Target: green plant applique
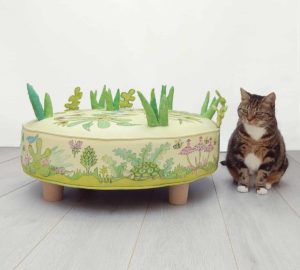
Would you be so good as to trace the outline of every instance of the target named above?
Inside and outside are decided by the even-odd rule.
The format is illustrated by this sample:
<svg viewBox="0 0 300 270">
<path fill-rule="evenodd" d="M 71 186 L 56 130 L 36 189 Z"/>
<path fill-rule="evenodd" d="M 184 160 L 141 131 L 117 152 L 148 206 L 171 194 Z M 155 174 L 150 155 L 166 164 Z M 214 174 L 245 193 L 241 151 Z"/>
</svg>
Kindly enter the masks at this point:
<svg viewBox="0 0 300 270">
<path fill-rule="evenodd" d="M 90 131 L 91 127 L 96 124 L 99 129 L 105 129 L 111 127 L 112 122 L 113 123 L 119 126 L 135 126 L 139 124 L 132 123 L 132 119 L 130 119 L 130 112 L 124 111 L 118 111 L 114 112 L 108 111 L 102 111 L 100 112 L 96 112 L 90 115 L 86 115 L 79 113 L 71 114 L 67 114 L 60 116 L 54 117 L 55 124 L 67 127 L 71 127 L 81 125 L 85 130 Z"/>
<path fill-rule="evenodd" d="M 211 161 L 207 162 L 203 168 L 204 170 L 210 172 L 216 170 L 217 168 L 216 163 L 217 165 L 217 158 L 215 157 L 213 157 L 213 161 Z"/>
<path fill-rule="evenodd" d="M 193 123 L 191 122 L 203 123 L 202 119 L 199 116 L 199 114 L 195 114 L 183 112 L 171 111 L 169 111 L 169 119 L 174 120 L 178 120 L 181 126 L 183 124 L 186 122 Z"/>
<path fill-rule="evenodd" d="M 37 138 L 35 142 L 35 151 L 31 144 L 29 144 L 28 149 L 28 151 L 31 157 L 32 161 L 28 166 L 29 166 L 29 171 L 34 174 L 39 174 L 43 176 L 49 176 L 50 172 L 50 163 L 49 156 L 50 158 L 52 152 L 50 148 L 46 148 L 44 152 L 42 154 L 42 140 L 41 138 Z"/>
<path fill-rule="evenodd" d="M 162 85 L 161 94 L 161 99 L 163 94 L 164 95 L 168 98 L 167 99 L 168 109 L 171 110 L 173 110 L 173 103 L 174 93 L 174 89 L 173 85 L 170 89 L 168 95 L 167 92 L 167 85 Z"/>
<path fill-rule="evenodd" d="M 36 116 L 39 121 L 53 116 L 53 108 L 51 99 L 48 93 L 45 93 L 44 100 L 44 109 L 43 107 L 40 100 L 39 96 L 35 90 L 34 90 L 33 86 L 27 83 L 27 89 L 30 101 L 32 105 L 34 112 Z"/>
<path fill-rule="evenodd" d="M 106 89 L 106 85 L 105 84 L 98 102 L 97 99 L 97 90 L 93 91 L 90 91 L 90 97 L 91 105 L 92 109 L 105 109 L 108 111 L 115 111 L 120 109 L 120 90 L 118 89 L 113 99 L 112 94 L 112 93 L 110 89 Z"/>
<path fill-rule="evenodd" d="M 226 100 L 224 97 L 222 97 L 218 90 L 216 90 L 217 98 L 215 96 L 209 105 L 210 97 L 210 92 L 208 91 L 205 99 L 202 106 L 200 115 L 203 117 L 210 119 L 212 119 L 216 111 L 217 113 L 217 126 L 220 127 L 222 120 L 224 117 L 225 112 L 227 111 Z M 219 103 L 221 106 L 221 108 L 219 110 L 218 107 Z"/>
<path fill-rule="evenodd" d="M 160 101 L 159 107 L 157 106 L 157 102 L 154 89 L 152 89 L 151 93 L 150 104 L 144 96 L 139 90 L 138 93 L 140 99 L 146 115 L 147 121 L 149 127 L 164 126 L 168 126 L 168 116 L 169 110 L 172 110 L 173 106 L 173 104 L 174 88 L 172 86 L 169 93 L 167 97 L 166 93 L 166 86 L 162 86 Z"/>
<path fill-rule="evenodd" d="M 92 147 L 89 146 L 85 148 L 84 149 L 82 153 L 80 158 L 80 162 L 82 165 L 86 170 L 86 174 L 88 175 L 90 174 L 90 170 L 97 162 L 97 157 L 95 151 Z"/>
<path fill-rule="evenodd" d="M 103 165 L 99 170 L 99 176 L 100 182 L 105 182 L 112 183 L 112 177 L 113 176 L 109 175 L 108 169 L 107 167 Z"/>
<path fill-rule="evenodd" d="M 83 94 L 80 89 L 80 87 L 76 87 L 74 90 L 74 94 L 69 97 L 69 100 L 68 98 L 69 103 L 67 103 L 63 106 L 66 108 L 66 111 L 71 110 L 79 110 L 80 99 L 81 99 Z"/>
<path fill-rule="evenodd" d="M 125 171 L 127 167 L 127 163 L 125 162 L 120 163 L 114 160 L 113 159 L 113 158 L 107 155 L 104 155 L 101 159 L 108 164 L 108 165 L 113 177 L 116 178 L 120 178 L 124 177 L 124 171 Z"/>
<path fill-rule="evenodd" d="M 217 127 L 220 127 L 222 123 L 222 118 L 223 120 L 226 110 L 227 112 L 228 106 L 226 104 L 226 99 L 224 98 L 217 92 L 218 95 L 220 99 L 220 102 L 221 106 L 219 110 L 216 106 L 217 116 L 217 123 L 216 121 Z"/>
<path fill-rule="evenodd" d="M 178 178 L 182 178 L 186 176 L 187 175 L 192 172 L 191 168 L 183 166 L 184 165 L 179 164 L 178 165 L 177 164 L 173 170 L 172 170 L 170 174 L 171 174 L 171 177 Z"/>
<path fill-rule="evenodd" d="M 162 172 L 164 177 L 167 178 L 171 176 L 171 174 L 172 168 L 174 163 L 173 158 L 170 158 L 166 160 L 163 166 Z"/>
<path fill-rule="evenodd" d="M 134 98 L 135 90 L 133 89 L 131 89 L 127 92 L 123 92 L 121 93 L 120 108 L 132 108 L 133 106 L 133 101 L 135 101 L 135 96 Z"/>
<path fill-rule="evenodd" d="M 170 149 L 170 144 L 168 143 L 162 144 L 158 147 L 152 151 L 152 143 L 149 143 L 142 148 L 139 154 L 137 154 L 132 151 L 125 148 L 120 148 L 114 149 L 115 156 L 118 156 L 131 165 L 131 168 L 129 172 L 129 175 L 125 176 L 133 180 L 135 180 L 156 179 L 160 178 L 164 176 L 163 169 L 159 168 L 158 164 L 156 162 L 164 153 Z M 170 164 L 165 165 L 166 171 L 169 170 Z M 167 162 L 170 163 L 170 161 Z"/>
<path fill-rule="evenodd" d="M 50 168 L 52 173 L 55 174 L 59 174 L 66 175 L 71 173 L 73 172 L 67 169 L 70 167 L 72 167 L 73 164 L 72 163 L 70 160 L 70 155 L 63 149 L 57 146 L 56 146 L 52 148 L 51 149 L 51 164 Z"/>
</svg>

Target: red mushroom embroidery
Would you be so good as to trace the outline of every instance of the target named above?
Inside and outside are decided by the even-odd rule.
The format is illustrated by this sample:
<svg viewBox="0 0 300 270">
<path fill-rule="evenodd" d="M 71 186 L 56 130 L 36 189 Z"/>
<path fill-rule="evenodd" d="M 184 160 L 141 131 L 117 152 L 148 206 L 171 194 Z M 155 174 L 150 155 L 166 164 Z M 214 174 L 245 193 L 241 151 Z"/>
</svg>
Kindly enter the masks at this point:
<svg viewBox="0 0 300 270">
<path fill-rule="evenodd" d="M 199 143 L 193 147 L 194 151 L 198 151 L 198 164 L 196 160 L 196 165 L 198 168 L 201 164 L 201 151 L 202 151 L 204 147 L 202 135 L 201 137 L 200 135 L 199 139 Z"/>
<path fill-rule="evenodd" d="M 188 163 L 191 169 L 196 169 L 196 170 L 204 167 L 207 166 L 210 157 L 210 153 L 212 152 L 214 148 L 214 144 L 216 144 L 211 137 L 203 139 L 202 135 L 199 138 L 199 142 L 195 146 L 191 146 L 191 139 L 187 139 L 186 143 L 187 143 L 186 147 L 183 148 L 179 153 L 179 155 L 186 155 Z M 195 165 L 192 164 L 191 160 L 189 155 L 194 152 L 198 152 L 198 161 L 196 156 L 194 157 L 195 161 Z"/>
<path fill-rule="evenodd" d="M 208 153 L 206 155 L 205 161 L 203 165 L 207 165 L 209 159 L 210 153 L 213 149 L 214 148 L 212 143 L 212 139 L 210 136 L 209 141 L 207 138 L 206 143 L 204 147 L 204 152 Z"/>
<path fill-rule="evenodd" d="M 187 146 L 182 149 L 179 154 L 182 155 L 186 155 L 187 159 L 188 162 L 191 168 L 195 168 L 195 167 L 191 162 L 189 156 L 190 153 L 194 152 L 194 147 L 191 147 L 191 141 L 189 138 L 187 141 Z"/>
</svg>

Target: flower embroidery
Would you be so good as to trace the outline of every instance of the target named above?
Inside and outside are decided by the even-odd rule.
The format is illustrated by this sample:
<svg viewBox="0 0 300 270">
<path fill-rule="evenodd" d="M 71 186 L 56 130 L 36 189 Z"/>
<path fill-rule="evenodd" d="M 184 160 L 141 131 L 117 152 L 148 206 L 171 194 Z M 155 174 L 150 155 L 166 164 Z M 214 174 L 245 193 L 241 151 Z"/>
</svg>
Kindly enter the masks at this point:
<svg viewBox="0 0 300 270">
<path fill-rule="evenodd" d="M 72 153 L 75 159 L 76 155 L 77 154 L 81 151 L 81 149 L 83 142 L 79 140 L 75 141 L 77 140 L 70 140 L 69 143 Z"/>
</svg>

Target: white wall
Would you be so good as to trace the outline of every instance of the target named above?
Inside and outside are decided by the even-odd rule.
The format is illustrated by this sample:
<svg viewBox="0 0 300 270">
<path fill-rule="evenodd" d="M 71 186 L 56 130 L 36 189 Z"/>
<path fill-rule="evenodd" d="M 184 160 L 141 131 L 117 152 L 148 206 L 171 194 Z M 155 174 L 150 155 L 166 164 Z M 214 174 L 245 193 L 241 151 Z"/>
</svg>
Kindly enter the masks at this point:
<svg viewBox="0 0 300 270">
<path fill-rule="evenodd" d="M 299 30 L 299 5 L 297 0 L 254 0 L 250 1 L 232 0 L 221 1 L 211 0 L 194 1 L 170 0 L 127 0 L 69 1 L 65 0 L 39 1 L 0 0 L 0 146 L 19 145 L 21 123 L 35 118 L 26 93 L 26 82 L 33 84 L 40 94 L 47 90 L 51 95 L 57 112 L 63 110 L 63 105 L 75 86 L 81 86 L 85 93 L 83 107 L 89 107 L 88 90 L 101 88 L 104 83 L 115 89 L 117 87 L 126 90 L 130 87 L 143 90 L 146 94 L 153 87 L 159 88 L 161 84 L 174 85 L 176 90 L 175 109 L 198 112 L 206 91 L 218 89 L 228 98 L 229 108 L 222 129 L 222 151 L 226 148 L 228 139 L 237 121 L 236 109 L 239 102 L 239 86 L 263 96 L 272 90 L 277 92 L 277 115 L 288 149 L 300 149 L 300 136 Z"/>
</svg>

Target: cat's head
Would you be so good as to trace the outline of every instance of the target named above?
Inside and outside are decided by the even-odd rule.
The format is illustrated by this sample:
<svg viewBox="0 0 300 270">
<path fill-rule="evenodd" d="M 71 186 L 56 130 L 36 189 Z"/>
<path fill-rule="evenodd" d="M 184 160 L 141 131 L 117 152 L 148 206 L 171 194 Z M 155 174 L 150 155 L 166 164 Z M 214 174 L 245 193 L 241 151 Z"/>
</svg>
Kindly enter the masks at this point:
<svg viewBox="0 0 300 270">
<path fill-rule="evenodd" d="M 241 89 L 241 102 L 238 108 L 238 114 L 241 122 L 257 126 L 262 127 L 268 126 L 275 118 L 275 104 L 276 96 L 274 92 L 273 92 L 266 96 L 262 96 L 251 94 L 242 88 Z"/>
</svg>

